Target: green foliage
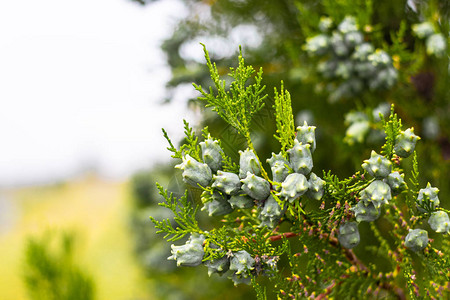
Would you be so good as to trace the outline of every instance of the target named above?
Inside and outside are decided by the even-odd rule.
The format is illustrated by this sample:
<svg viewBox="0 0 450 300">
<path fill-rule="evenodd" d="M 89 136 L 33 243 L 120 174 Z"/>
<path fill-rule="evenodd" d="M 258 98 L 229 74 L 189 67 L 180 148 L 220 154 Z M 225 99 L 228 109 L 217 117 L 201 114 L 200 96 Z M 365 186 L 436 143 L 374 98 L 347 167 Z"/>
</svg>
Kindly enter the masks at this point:
<svg viewBox="0 0 450 300">
<path fill-rule="evenodd" d="M 152 221 L 157 229 L 160 229 L 155 233 L 165 233 L 164 239 L 165 237 L 169 241 L 173 241 L 181 239 L 186 235 L 193 232 L 202 233 L 195 218 L 196 213 L 198 209 L 197 207 L 194 208 L 187 197 L 187 190 L 185 193 L 180 199 L 174 197 L 173 193 L 170 193 L 157 183 L 157 186 L 160 194 L 166 201 L 158 204 L 161 206 L 170 209 L 174 215 L 174 219 L 177 223 L 178 227 L 173 227 L 170 219 L 164 219 L 163 221 L 159 221 L 150 216 L 151 221 Z"/>
<path fill-rule="evenodd" d="M 293 141 L 295 137 L 295 129 L 292 110 L 291 99 L 289 92 L 284 90 L 283 82 L 281 85 L 280 93 L 279 95 L 275 87 L 274 96 L 275 102 L 274 106 L 277 128 L 276 133 L 278 133 L 273 136 L 281 143 L 281 150 L 284 154 L 285 151 L 293 146 Z"/>
<path fill-rule="evenodd" d="M 374 297 L 393 297 L 404 298 L 405 290 L 411 295 L 422 294 L 423 290 L 417 291 L 415 285 L 421 285 L 426 293 L 444 296 L 442 288 L 448 275 L 445 271 L 448 261 L 430 253 L 446 251 L 445 247 L 435 251 L 429 244 L 424 251 L 424 257 L 410 269 L 403 264 L 403 273 L 399 272 L 398 260 L 411 260 L 410 252 L 403 242 L 408 230 L 426 222 L 430 212 L 435 209 L 429 198 L 437 195 L 423 193 L 423 199 L 420 204 L 417 196 L 419 184 L 418 161 L 416 153 L 413 159 L 412 187 L 408 193 L 400 193 L 408 186 L 403 183 L 400 192 L 392 196 L 391 191 L 395 186 L 387 178 L 390 173 L 396 171 L 397 180 L 403 180 L 400 174 L 404 173 L 400 156 L 395 155 L 395 147 L 402 128 L 402 122 L 391 106 L 390 116 L 386 121 L 380 116 L 384 130 L 385 142 L 379 155 L 372 151 L 370 159 L 361 165 L 365 172 L 356 171 L 353 175 L 342 180 L 331 171 L 323 172 L 324 192 L 319 201 L 302 195 L 306 192 L 301 188 L 293 198 L 281 198 L 280 188 L 285 190 L 291 182 L 289 176 L 303 178 L 311 172 L 300 169 L 298 174 L 288 164 L 290 175 L 280 184 L 272 185 L 271 195 L 265 200 L 254 196 L 255 207 L 231 209 L 227 201 L 232 196 L 216 190 L 209 185 L 203 187 L 202 202 L 220 201 L 213 205 L 227 205 L 220 223 L 207 230 L 201 230 L 196 218 L 197 208 L 193 208 L 185 195 L 177 200 L 159 185 L 160 194 L 166 199 L 161 205 L 173 211 L 178 227 L 173 227 L 169 220 L 157 221 L 151 217 L 157 229 L 172 241 L 194 233 L 203 235 L 203 261 L 213 273 L 218 271 L 210 265 L 221 260 L 230 264 L 230 270 L 225 266 L 218 272 L 227 274 L 235 283 L 252 283 L 258 299 L 267 299 L 267 283 L 259 278 L 266 275 L 278 298 L 282 299 L 311 297 L 347 299 L 360 298 L 370 294 Z M 359 214 L 365 214 L 370 205 L 378 211 L 377 222 L 371 222 L 369 235 L 376 237 L 370 241 L 364 234 L 361 239 L 370 251 L 376 252 L 387 264 L 383 264 L 366 256 L 358 257 L 364 248 L 359 247 L 356 253 L 346 247 L 354 247 L 359 243 L 360 237 L 356 223 L 357 242 L 345 243 L 340 238 L 342 225 L 352 221 Z M 280 95 L 276 89 L 274 110 L 278 133 L 274 136 L 282 143 L 282 151 L 287 152 L 294 144 L 295 134 L 289 94 L 282 86 Z M 187 139 L 190 149 L 196 149 L 197 141 L 191 130 L 186 130 Z M 223 103 L 212 99 L 208 105 L 218 112 L 223 110 Z M 422 276 L 420 283 L 408 282 L 401 274 Z M 207 61 L 213 80 L 218 74 L 205 49 Z M 180 253 L 172 251 L 173 256 L 189 253 L 186 246 L 172 246 L 173 249 L 184 249 Z M 251 110 L 240 114 L 251 117 L 254 108 L 249 105 L 240 108 Z M 310 153 L 310 147 L 307 143 L 299 148 L 300 153 Z M 281 258 L 287 260 L 289 266 L 283 270 L 278 264 Z M 394 228 L 387 233 L 379 228 L 386 225 Z M 211 138 L 210 130 L 203 129 L 204 138 Z M 418 207 L 427 208 L 424 214 L 416 209 L 416 201 Z M 226 97 L 239 98 L 239 93 L 231 93 Z M 233 164 L 233 171 L 239 174 L 239 167 Z M 406 219 L 403 210 L 407 210 L 411 220 Z M 220 200 L 210 200 L 214 192 Z M 380 217 L 380 210 L 386 210 L 386 214 Z M 245 127 L 249 132 L 250 119 Z M 224 83 L 216 84 L 222 87 L 225 94 Z M 360 229 L 366 221 L 362 218 Z M 427 187 L 432 193 L 436 193 L 431 187 Z M 249 133 L 249 144 L 253 145 Z M 268 203 L 272 206 L 266 211 Z M 274 197 L 275 201 L 271 202 L 270 197 Z M 240 190 L 241 196 L 246 190 Z"/>
<path fill-rule="evenodd" d="M 241 51 L 238 59 L 239 63 L 237 68 L 230 68 L 230 72 L 229 76 L 234 79 L 229 86 L 229 90 L 227 91 L 226 81 L 220 79 L 219 72 L 215 63 L 213 64 L 210 59 L 209 54 L 204 45 L 203 46 L 208 68 L 218 94 L 216 96 L 211 86 L 208 93 L 199 85 L 193 84 L 196 90 L 204 96 L 199 98 L 208 102 L 207 107 L 213 107 L 213 110 L 229 124 L 235 128 L 238 132 L 246 138 L 250 147 L 252 144 L 250 138 L 250 125 L 252 118 L 258 111 L 262 109 L 264 105 L 263 100 L 268 96 L 262 94 L 265 88 L 261 83 L 262 79 L 262 67 L 259 71 L 254 79 L 255 83 L 250 85 L 246 83 L 252 78 L 255 71 L 252 66 L 246 66 Z"/>
<path fill-rule="evenodd" d="M 386 142 L 382 148 L 382 152 L 381 153 L 390 159 L 393 157 L 394 153 L 394 147 L 397 137 L 398 136 L 400 132 L 402 127 L 401 120 L 399 120 L 397 115 L 394 111 L 394 106 L 391 106 L 391 113 L 389 118 L 386 122 L 383 117 L 382 121 L 383 125 L 386 136 Z"/>
<path fill-rule="evenodd" d="M 270 277 L 256 276 L 255 269 L 249 272 L 258 297 L 289 299 L 312 297 L 343 299 L 362 298 L 448 298 L 444 284 L 449 268 L 432 253 L 449 254 L 448 235 L 431 232 L 427 223 L 430 213 L 418 211 L 416 202 L 423 183 L 432 182 L 439 186 L 442 206 L 434 209 L 448 212 L 446 199 L 450 191 L 448 183 L 450 148 L 450 118 L 448 112 L 449 56 L 436 56 L 427 49 L 427 41 L 415 37 L 412 25 L 426 21 L 432 24 L 434 31 L 448 39 L 449 25 L 449 5 L 444 1 L 321 1 L 307 0 L 271 1 L 257 0 L 235 1 L 230 0 L 204 1 L 187 1 L 188 17 L 180 22 L 174 33 L 163 45 L 173 76 L 167 87 L 171 90 L 185 83 L 195 82 L 204 99 L 195 102 L 202 108 L 205 100 L 221 117 L 215 118 L 209 114 L 204 123 L 218 140 L 229 149 L 223 170 L 238 174 L 237 151 L 246 147 L 229 126 L 235 127 L 259 158 L 268 158 L 274 152 L 289 150 L 293 142 L 293 120 L 300 125 L 307 119 L 308 124 L 317 126 L 317 149 L 314 153 L 314 172 L 322 176 L 325 182 L 324 195 L 319 202 L 302 195 L 289 203 L 276 195 L 281 183 L 272 182 L 272 194 L 284 213 L 271 229 L 261 221 L 260 215 L 265 203 L 258 199 L 252 209 L 236 209 L 230 214 L 210 219 L 198 227 L 208 229 L 204 260 L 221 257 L 223 251 L 247 249 L 254 256 L 270 250 L 267 245 L 277 245 L 285 237 L 291 250 L 280 256 L 276 271 Z M 331 18 L 333 31 L 347 15 L 355 17 L 364 41 L 388 55 L 390 68 L 399 75 L 394 84 L 385 90 L 364 89 L 358 94 L 349 94 L 332 105 L 326 100 L 345 79 L 331 80 L 321 75 L 317 67 L 335 54 L 314 59 L 303 49 L 308 39 L 320 33 L 318 25 L 322 17 Z M 232 69 L 230 81 L 219 78 L 233 62 L 232 52 L 209 48 L 206 68 L 180 49 L 202 40 L 206 43 L 218 39 L 223 47 L 234 44 L 228 40 L 241 25 L 249 26 L 262 42 L 256 46 L 245 46 L 246 62 L 264 69 L 264 85 L 270 90 L 283 84 L 279 94 L 275 93 L 273 110 L 268 104 L 252 114 L 238 105 L 227 110 L 231 103 L 237 103 L 256 90 L 249 91 L 254 73 L 245 73 L 247 66 L 242 67 L 242 78 L 249 77 L 244 89 L 239 88 L 236 70 Z M 373 182 L 387 179 L 373 178 L 359 167 L 372 148 L 392 163 L 392 170 L 404 174 L 408 187 L 379 208 L 381 216 L 374 222 L 360 224 L 361 244 L 352 250 L 341 247 L 336 238 L 340 224 L 353 220 L 363 191 Z M 411 159 L 399 157 L 394 150 L 398 134 L 402 130 L 400 118 L 406 125 L 414 127 L 423 140 Z M 423 228 L 429 231 L 432 240 L 422 253 L 414 253 L 403 245 L 409 229 Z M 365 119 L 352 127 L 353 138 L 344 140 L 343 116 L 354 111 L 365 113 Z M 374 112 L 378 104 L 395 104 L 396 112 L 380 121 Z M 245 116 L 246 124 L 234 122 L 230 112 Z M 250 250 L 256 247 L 254 240 L 263 245 L 256 253 Z M 198 6 L 209 12 L 199 17 Z M 238 92 L 231 93 L 232 79 Z M 359 79 L 352 70 L 350 80 Z M 262 177 L 270 181 L 269 175 L 263 171 Z M 198 212 L 197 219 L 205 218 L 205 214 Z M 194 203 L 199 203 L 199 197 L 194 197 Z"/>
<path fill-rule="evenodd" d="M 31 299 L 41 300 L 59 300 L 63 299 L 72 300 L 85 299 L 87 300 L 94 299 L 94 282 L 90 276 L 74 262 L 74 256 L 75 236 L 71 233 L 63 233 L 58 236 L 50 232 L 39 238 L 33 237 L 28 239 L 25 252 L 25 267 L 24 280 Z"/>
<path fill-rule="evenodd" d="M 410 180 L 411 185 L 410 190 L 413 195 L 411 196 L 415 197 L 418 195 L 419 191 L 419 185 L 420 187 L 419 179 L 420 175 L 419 171 L 419 167 L 417 154 L 418 153 L 414 152 L 413 157 L 413 163 L 412 172 Z"/>
<path fill-rule="evenodd" d="M 168 150 L 173 153 L 172 158 L 181 158 L 187 154 L 199 161 L 200 161 L 200 147 L 198 144 L 198 138 L 195 133 L 186 120 L 183 120 L 184 125 L 185 141 L 178 150 L 173 144 L 166 131 L 162 129 L 164 137 L 165 137 L 169 144 Z"/>
</svg>

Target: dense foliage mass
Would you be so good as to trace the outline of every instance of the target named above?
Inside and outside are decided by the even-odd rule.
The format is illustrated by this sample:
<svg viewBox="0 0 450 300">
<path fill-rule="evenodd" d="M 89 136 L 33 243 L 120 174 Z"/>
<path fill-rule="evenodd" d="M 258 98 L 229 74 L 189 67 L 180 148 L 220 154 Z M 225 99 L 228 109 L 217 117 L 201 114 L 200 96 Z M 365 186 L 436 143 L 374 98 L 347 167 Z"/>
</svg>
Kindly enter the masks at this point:
<svg viewBox="0 0 450 300">
<path fill-rule="evenodd" d="M 182 162 L 175 167 L 182 170 L 183 181 L 191 188 L 201 190 L 200 199 L 187 200 L 187 192 L 179 200 L 158 184 L 158 189 L 165 200 L 161 205 L 173 211 L 176 226 L 168 219 L 160 221 L 150 217 L 158 230 L 170 241 L 176 241 L 187 235 L 189 239 L 182 245 L 172 245 L 170 260 L 175 260 L 178 266 L 194 267 L 204 264 L 210 273 L 226 274 L 235 284 L 252 283 L 260 298 L 266 298 L 265 289 L 259 285 L 259 277 L 266 276 L 274 287 L 278 298 L 303 298 L 346 297 L 372 295 L 397 296 L 398 298 L 427 296 L 436 298 L 448 297 L 450 262 L 447 257 L 449 249 L 448 239 L 439 237 L 440 243 L 431 243 L 428 237 L 427 224 L 434 232 L 448 235 L 450 231 L 448 211 L 439 205 L 438 189 L 429 185 L 420 189 L 418 162 L 414 149 L 419 138 L 411 128 L 404 129 L 392 106 L 388 119 L 379 114 L 385 132 L 385 142 L 378 155 L 374 150 L 350 178 L 340 179 L 330 171 L 315 170 L 323 179 L 311 171 L 314 167 L 313 154 L 316 148 L 315 127 L 305 123 L 295 129 L 293 118 L 289 93 L 282 88 L 279 94 L 276 89 L 274 108 L 277 127 L 275 137 L 281 144 L 280 152 L 267 159 L 272 177 L 267 171 L 253 144 L 250 132 L 252 117 L 263 105 L 262 69 L 253 79 L 254 68 L 246 66 L 240 54 L 238 67 L 229 69 L 233 81 L 227 84 L 223 81 L 205 48 L 205 56 L 215 89 L 204 90 L 201 86 L 193 85 L 201 92 L 203 100 L 240 134 L 247 140 L 247 149 L 239 152 L 239 164 L 234 163 L 222 149 L 220 141 L 213 138 L 207 128 L 203 129 L 203 142 L 199 142 L 189 124 L 185 122 L 187 143 L 177 150 L 164 131 L 174 157 Z M 382 267 L 370 259 L 362 260 L 351 249 L 358 246 L 361 240 L 359 226 L 371 232 L 364 235 L 366 239 L 371 235 L 376 242 L 366 240 L 364 249 L 387 261 Z M 221 217 L 221 225 L 208 229 L 201 228 L 196 220 L 199 200 L 209 217 Z M 413 165 L 409 180 L 405 180 L 403 160 L 413 155 Z M 279 269 L 278 262 L 283 258 L 288 261 L 288 267 Z"/>
<path fill-rule="evenodd" d="M 28 291 L 30 299 L 37 300 L 57 300 L 61 299 L 74 300 L 82 299 L 91 300 L 95 298 L 95 285 L 93 280 L 89 274 L 77 264 L 74 256 L 75 234 L 63 232 L 64 233 L 46 232 L 42 237 L 29 237 L 25 251 L 25 260 L 26 266 L 24 270 L 24 281 Z"/>
<path fill-rule="evenodd" d="M 173 74 L 168 86 L 168 101 L 181 93 L 192 97 L 189 105 L 204 112 L 203 125 L 185 126 L 188 136 L 179 149 L 171 144 L 179 168 L 165 174 L 172 180 L 161 181 L 156 174 L 147 183 L 159 182 L 178 199 L 184 195 L 179 193 L 184 168 L 189 175 L 195 162 L 208 165 L 212 175 L 203 176 L 203 189 L 189 186 L 186 201 L 199 208 L 196 220 L 207 245 L 212 229 L 224 226 L 223 220 L 246 211 L 255 219 L 245 216 L 234 221 L 256 226 L 255 230 L 280 233 L 270 244 L 283 250 L 283 234 L 287 234 L 290 249 L 285 249 L 277 263 L 277 274 L 300 289 L 318 288 L 309 272 L 320 265 L 317 255 L 326 262 L 322 277 L 349 278 L 345 283 L 336 282 L 320 287 L 352 298 L 351 291 L 357 291 L 356 297 L 375 290 L 373 297 L 384 297 L 388 293 L 403 297 L 444 297 L 432 292 L 427 296 L 425 289 L 445 287 L 444 283 L 425 283 L 436 276 L 418 256 L 429 255 L 430 245 L 448 254 L 448 237 L 434 220 L 446 222 L 445 211 L 448 207 L 450 163 L 450 139 L 449 4 L 444 1 L 297 1 L 232 0 L 186 1 L 187 16 L 180 20 L 174 34 L 162 45 Z M 221 293 L 204 292 L 204 286 L 201 268 L 177 268 L 178 274 L 166 272 L 159 284 L 163 285 L 169 280 L 181 299 L 212 299 Z M 346 260 L 337 258 L 334 249 L 356 244 L 359 232 L 359 245 L 345 252 L 350 259 L 354 255 L 364 271 L 350 273 Z M 151 259 L 152 244 L 161 244 L 142 219 L 142 230 L 135 230 L 138 241 L 153 240 L 142 247 Z M 254 68 L 247 67 L 238 75 L 235 56 L 238 43 L 242 44 L 246 59 Z M 213 274 L 207 287 L 216 291 L 231 291 L 222 278 Z M 198 55 L 200 41 L 207 45 L 213 62 L 207 69 Z M 254 199 L 249 184 L 258 183 L 263 193 L 257 197 L 265 198 L 267 186 L 260 178 L 270 183 L 267 199 Z M 224 154 L 222 164 L 214 167 L 208 162 L 216 148 L 217 144 Z M 321 222 L 317 228 L 310 223 L 292 222 L 294 214 Z M 251 277 L 263 266 L 259 275 L 268 271 L 267 263 L 256 260 Z M 289 272 L 297 265 L 309 278 L 298 280 Z M 253 75 L 248 77 L 247 90 L 239 92 L 240 80 L 253 70 Z M 192 81 L 203 99 L 185 92 Z M 235 280 L 248 281 L 243 274 L 232 270 L 227 273 Z M 412 249 L 421 249 L 427 240 L 433 241 L 418 254 L 398 244 L 399 240 Z M 239 298 L 246 286 L 239 283 L 232 296 Z M 257 276 L 257 283 L 266 286 L 270 276 Z M 279 298 L 289 297 L 288 286 L 277 284 L 286 294 L 279 293 Z M 181 247 L 191 235 L 187 233 L 183 239 L 173 244 Z M 159 268 L 146 267 L 150 274 L 160 274 Z M 331 245 L 316 240 L 321 234 L 334 248 L 327 249 Z M 448 266 L 435 264 L 434 268 L 448 272 Z M 149 204 L 145 209 L 151 216 L 155 206 Z M 243 250 L 230 244 L 231 254 Z M 211 254 L 205 249 L 204 263 L 211 259 Z M 261 67 L 264 71 L 264 79 L 257 83 Z M 245 112 L 253 96 L 257 102 Z M 195 136 L 206 125 L 210 131 Z M 327 268 L 339 269 L 331 277 Z M 301 159 L 296 159 L 300 147 L 304 153 Z M 241 104 L 241 109 L 233 111 L 228 108 Z M 241 169 L 247 159 L 252 167 Z M 303 203 L 302 211 L 290 211 Z M 327 212 L 332 222 L 322 220 Z M 392 103 L 398 116 L 391 115 Z M 189 150 L 192 144 L 198 144 L 197 150 Z M 235 67 L 226 78 L 230 64 Z M 403 249 L 406 254 L 397 254 L 396 249 Z M 418 273 L 407 279 L 414 268 Z M 289 207 L 285 211 L 282 204 L 287 202 Z M 400 117 L 407 126 L 401 127 Z M 153 195 L 152 200 L 164 198 Z M 408 293 L 415 286 L 414 295 Z M 220 211 L 228 214 L 215 216 Z M 393 216 L 402 216 L 400 222 Z"/>
</svg>

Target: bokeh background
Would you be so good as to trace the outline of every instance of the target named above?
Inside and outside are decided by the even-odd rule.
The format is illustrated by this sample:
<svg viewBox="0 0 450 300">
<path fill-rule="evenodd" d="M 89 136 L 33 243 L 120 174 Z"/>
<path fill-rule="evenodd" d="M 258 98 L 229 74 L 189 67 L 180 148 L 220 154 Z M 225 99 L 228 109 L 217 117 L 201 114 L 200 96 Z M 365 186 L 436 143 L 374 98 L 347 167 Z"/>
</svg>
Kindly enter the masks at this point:
<svg viewBox="0 0 450 300">
<path fill-rule="evenodd" d="M 235 288 L 229 280 L 213 277 L 207 286 L 206 268 L 176 269 L 174 262 L 166 262 L 170 245 L 156 235 L 148 216 L 171 217 L 156 205 L 159 199 L 153 183 L 158 181 L 175 193 L 181 193 L 184 188 L 178 174 L 172 171 L 173 164 L 160 128 L 165 128 L 175 144 L 183 139 L 183 117 L 195 128 L 208 124 L 213 135 L 224 139 L 227 152 L 236 159 L 243 143 L 224 123 L 198 103 L 192 82 L 210 85 L 200 42 L 205 44 L 224 75 L 227 67 L 236 65 L 237 50 L 240 44 L 248 62 L 264 69 L 268 94 L 283 81 L 292 96 L 293 109 L 299 122 L 306 119 L 318 127 L 318 147 L 314 160 L 318 169 L 333 170 L 338 176 L 350 176 L 383 140 L 366 140 L 350 145 L 343 141 L 346 133 L 345 114 L 357 110 L 369 113 L 381 103 L 394 103 L 406 126 L 413 126 L 424 141 L 418 150 L 422 163 L 423 185 L 430 181 L 441 189 L 441 199 L 449 198 L 450 150 L 450 105 L 448 52 L 439 58 L 427 55 L 423 44 L 414 37 L 410 28 L 415 22 L 432 21 L 445 35 L 448 46 L 449 2 L 412 0 L 375 3 L 368 1 L 302 1 L 224 0 L 208 1 L 172 0 L 142 1 L 124 0 L 36 1 L 0 1 L 0 259 L 0 299 L 52 299 L 50 294 L 36 295 L 31 291 L 56 288 L 47 282 L 43 284 L 38 278 L 65 278 L 64 270 L 79 270 L 87 279 L 83 286 L 93 286 L 95 299 L 233 299 L 254 297 L 246 286 Z M 340 22 L 346 15 L 353 15 L 364 27 L 366 39 L 399 59 L 396 67 L 401 75 L 393 88 L 377 92 L 369 91 L 331 104 L 325 91 L 318 91 L 317 60 L 312 59 L 302 48 L 308 38 L 318 33 L 317 25 L 322 14 Z M 272 137 L 274 128 L 270 96 L 265 109 L 254 124 L 255 142 L 261 157 L 267 157 L 279 147 Z M 406 29 L 400 48 L 394 40 L 403 25 Z M 440 204 L 448 209 L 448 200 Z"/>
<path fill-rule="evenodd" d="M 28 299 L 24 279 L 26 271 L 25 249 L 29 237 L 40 236 L 49 231 L 58 237 L 61 232 L 76 232 L 76 261 L 95 278 L 97 299 L 137 299 L 148 294 L 145 279 L 133 254 L 133 240 L 128 226 L 131 198 L 128 188 L 128 178 L 139 169 L 151 167 L 156 162 L 169 162 L 161 132 L 163 126 L 177 141 L 182 137 L 181 118 L 197 119 L 195 113 L 186 109 L 184 97 L 175 96 L 173 103 L 161 105 L 166 96 L 165 84 L 170 78 L 170 71 L 160 44 L 173 32 L 177 21 L 186 15 L 186 7 L 179 1 L 161 1 L 145 7 L 131 1 L 60 1 L 47 0 L 43 1 L 1 1 L 0 6 L 0 101 L 1 105 L 0 114 L 0 294 L 1 299 Z"/>
</svg>

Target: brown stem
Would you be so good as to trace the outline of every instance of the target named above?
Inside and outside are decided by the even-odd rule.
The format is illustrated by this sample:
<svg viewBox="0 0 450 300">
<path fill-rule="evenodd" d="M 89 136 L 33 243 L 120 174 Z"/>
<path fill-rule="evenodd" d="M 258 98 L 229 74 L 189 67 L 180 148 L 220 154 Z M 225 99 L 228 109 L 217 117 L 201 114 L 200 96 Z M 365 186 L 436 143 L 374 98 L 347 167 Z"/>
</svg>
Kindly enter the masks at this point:
<svg viewBox="0 0 450 300">
<path fill-rule="evenodd" d="M 281 240 L 283 237 L 288 238 L 294 237 L 299 235 L 298 233 L 288 232 L 282 234 L 269 237 L 270 241 L 274 241 Z"/>
<path fill-rule="evenodd" d="M 355 254 L 351 249 L 343 248 L 346 257 L 349 262 L 360 270 L 364 272 L 367 277 L 370 272 L 368 268 L 359 260 Z M 378 285 L 382 288 L 389 291 L 393 291 L 395 293 L 399 300 L 405 300 L 406 298 L 404 291 L 400 288 L 393 285 L 387 282 L 383 282 Z M 301 235 L 299 234 L 301 233 L 287 232 L 285 233 L 269 237 L 270 241 L 280 240 L 284 237 L 289 238 Z M 316 299 L 323 299 L 332 292 L 333 288 L 336 286 L 336 282 L 334 280 L 326 289 L 324 293 L 320 293 Z M 337 238 L 331 236 L 327 233 L 321 233 L 322 237 L 328 239 L 330 244 L 335 247 L 339 247 L 339 242 Z M 308 225 L 312 226 L 313 224 L 308 222 Z M 337 283 L 340 284 L 341 282 Z"/>
<path fill-rule="evenodd" d="M 394 286 L 391 284 L 387 282 L 384 282 L 379 286 L 386 290 L 390 290 L 394 291 L 398 298 L 398 299 L 403 300 L 407 299 L 406 298 L 406 297 L 403 290 L 401 288 Z"/>
<path fill-rule="evenodd" d="M 323 299 L 332 292 L 333 289 L 336 285 L 336 283 L 333 279 L 333 282 L 326 288 L 324 293 L 319 294 L 315 299 L 318 300 Z"/>
</svg>

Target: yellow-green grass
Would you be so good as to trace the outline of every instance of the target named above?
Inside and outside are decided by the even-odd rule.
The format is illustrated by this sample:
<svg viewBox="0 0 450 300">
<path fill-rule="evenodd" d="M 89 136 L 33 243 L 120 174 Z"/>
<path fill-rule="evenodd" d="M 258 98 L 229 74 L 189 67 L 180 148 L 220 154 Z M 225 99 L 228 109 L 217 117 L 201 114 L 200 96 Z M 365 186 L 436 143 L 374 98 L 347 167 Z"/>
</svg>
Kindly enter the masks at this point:
<svg viewBox="0 0 450 300">
<path fill-rule="evenodd" d="M 14 300 L 27 299 L 27 292 L 22 280 L 24 261 L 24 247 L 29 236 L 41 236 L 46 231 L 74 231 L 77 236 L 77 261 L 86 271 L 92 275 L 96 283 L 96 299 L 144 299 L 147 291 L 146 283 L 133 257 L 132 246 L 133 242 L 127 226 L 127 214 L 129 210 L 129 198 L 126 183 L 115 183 L 103 181 L 93 176 L 89 176 L 78 180 L 53 186 L 24 188 L 3 192 L 15 206 L 18 215 L 10 229 L 0 231 L 0 300 Z"/>
</svg>

